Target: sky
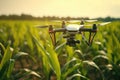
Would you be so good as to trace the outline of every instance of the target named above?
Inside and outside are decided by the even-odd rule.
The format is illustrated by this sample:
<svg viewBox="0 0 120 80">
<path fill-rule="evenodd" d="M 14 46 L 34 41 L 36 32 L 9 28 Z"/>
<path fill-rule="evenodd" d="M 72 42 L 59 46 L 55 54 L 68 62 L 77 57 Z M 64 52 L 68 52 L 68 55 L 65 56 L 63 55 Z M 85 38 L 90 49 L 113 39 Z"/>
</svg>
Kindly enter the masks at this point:
<svg viewBox="0 0 120 80">
<path fill-rule="evenodd" d="M 37 17 L 40 16 L 51 16 L 68 17 L 66 16 L 75 17 L 91 17 L 89 18 L 104 17 L 108 16 L 115 17 L 119 17 L 120 19 L 120 0 L 0 0 L 0 14 L 4 14 L 8 15 L 11 14 L 17 14 L 19 15 L 23 13 L 25 14 L 29 14 Z"/>
</svg>

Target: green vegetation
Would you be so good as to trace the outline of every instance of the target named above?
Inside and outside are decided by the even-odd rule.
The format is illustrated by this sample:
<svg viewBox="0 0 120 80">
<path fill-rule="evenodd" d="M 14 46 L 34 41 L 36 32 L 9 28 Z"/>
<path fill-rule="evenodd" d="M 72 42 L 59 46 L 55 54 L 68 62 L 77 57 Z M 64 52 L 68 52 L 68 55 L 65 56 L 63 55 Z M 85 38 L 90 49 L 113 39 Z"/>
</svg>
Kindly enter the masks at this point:
<svg viewBox="0 0 120 80">
<path fill-rule="evenodd" d="M 120 36 L 119 38 L 120 32 L 120 23 L 119 21 L 115 21 L 105 26 L 102 26 L 98 27 L 98 31 L 97 35 L 96 35 L 93 43 L 90 47 L 85 44 L 84 40 L 82 40 L 80 36 L 76 36 L 77 39 L 81 39 L 81 44 L 79 44 L 75 47 L 72 47 L 65 45 L 65 40 L 60 37 L 61 32 L 57 34 L 57 41 L 59 41 L 56 47 L 53 46 L 51 40 L 49 36 L 48 30 L 47 28 L 43 29 L 39 29 L 34 26 L 39 25 L 43 25 L 52 24 L 59 25 L 55 27 L 60 27 L 61 25 L 60 23 L 47 21 L 46 20 L 42 21 L 35 20 L 31 21 L 23 20 L 0 20 L 0 80 L 119 80 L 120 78 L 120 55 L 119 57 L 120 51 Z"/>
</svg>

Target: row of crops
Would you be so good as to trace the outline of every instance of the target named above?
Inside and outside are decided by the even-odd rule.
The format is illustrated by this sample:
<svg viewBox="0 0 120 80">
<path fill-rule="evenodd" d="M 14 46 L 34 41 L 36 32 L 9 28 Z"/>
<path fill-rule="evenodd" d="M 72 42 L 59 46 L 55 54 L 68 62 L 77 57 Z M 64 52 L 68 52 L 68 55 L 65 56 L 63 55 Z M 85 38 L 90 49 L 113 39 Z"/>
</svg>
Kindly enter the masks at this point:
<svg viewBox="0 0 120 80">
<path fill-rule="evenodd" d="M 75 47 L 71 47 L 65 44 L 65 39 L 62 39 L 60 35 L 63 33 L 59 33 L 55 36 L 57 36 L 57 42 L 58 40 L 57 46 L 53 46 L 51 40 L 49 36 L 48 30 L 47 28 L 43 29 L 37 28 L 34 26 L 39 25 L 49 24 L 58 25 L 55 27 L 60 27 L 61 25 L 60 23 L 47 21 L 28 21 L 20 20 L 22 21 L 16 20 L 12 21 L 8 20 L 1 20 L 0 23 L 0 80 L 119 80 L 120 78 L 120 36 L 119 38 L 120 32 L 120 22 L 118 21 L 113 22 L 105 26 L 99 26 L 97 35 L 96 35 L 93 43 L 92 46 L 87 46 L 87 45 L 84 40 L 80 38 L 82 37 L 77 35 L 76 38 L 81 40 L 81 44 L 76 45 Z"/>
</svg>

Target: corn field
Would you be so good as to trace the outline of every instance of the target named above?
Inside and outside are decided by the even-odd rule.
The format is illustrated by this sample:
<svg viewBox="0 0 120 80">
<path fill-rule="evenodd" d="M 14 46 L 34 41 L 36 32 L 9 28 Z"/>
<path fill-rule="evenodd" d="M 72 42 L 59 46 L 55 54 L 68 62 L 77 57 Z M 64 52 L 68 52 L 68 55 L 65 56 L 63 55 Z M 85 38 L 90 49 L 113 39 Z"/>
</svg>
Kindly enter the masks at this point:
<svg viewBox="0 0 120 80">
<path fill-rule="evenodd" d="M 81 36 L 77 35 L 76 34 L 76 38 L 81 40 L 81 43 L 73 47 L 66 45 L 65 40 L 59 36 L 63 33 L 59 33 L 56 35 L 57 39 L 57 46 L 53 46 L 50 37 L 49 38 L 48 28 L 43 29 L 41 28 L 37 28 L 34 26 L 39 25 L 45 25 L 49 24 L 56 25 L 58 25 L 54 27 L 60 27 L 62 23 L 56 22 L 51 22 L 46 20 L 44 21 L 37 21 L 19 20 L 0 20 L 0 80 L 119 80 L 120 78 L 120 21 L 115 21 L 105 26 L 99 26 L 98 29 L 97 35 L 96 35 L 94 40 L 92 46 L 87 46 L 87 45 L 84 40 L 81 39 Z"/>
</svg>

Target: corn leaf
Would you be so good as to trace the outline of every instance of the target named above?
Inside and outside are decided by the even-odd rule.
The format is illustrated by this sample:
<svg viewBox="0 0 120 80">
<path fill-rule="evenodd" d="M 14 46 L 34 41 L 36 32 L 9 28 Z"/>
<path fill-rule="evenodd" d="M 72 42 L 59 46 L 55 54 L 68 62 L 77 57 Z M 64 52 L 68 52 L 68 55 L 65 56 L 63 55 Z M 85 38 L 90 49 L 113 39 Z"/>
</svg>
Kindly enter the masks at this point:
<svg viewBox="0 0 120 80">
<path fill-rule="evenodd" d="M 47 46 L 47 48 L 46 46 L 47 50 L 43 48 L 43 47 L 35 37 L 33 37 L 34 41 L 35 39 L 36 45 L 37 43 L 42 52 L 42 54 L 44 54 L 43 58 L 45 55 L 47 59 L 47 60 L 49 63 L 49 65 L 53 70 L 56 74 L 57 75 L 57 79 L 60 80 L 61 73 L 60 69 L 60 65 L 58 60 L 57 55 L 53 49 L 50 48 L 52 47 Z"/>
<path fill-rule="evenodd" d="M 1 70 L 4 64 L 8 62 L 11 58 L 12 54 L 12 50 L 11 52 L 9 45 L 7 48 L 8 49 L 6 49 L 3 57 L 0 65 L 0 70 Z"/>
<path fill-rule="evenodd" d="M 81 77 L 85 80 L 89 80 L 89 79 L 82 75 L 77 73 L 78 74 L 74 74 L 66 79 L 67 80 L 73 80 L 73 78 L 77 77 Z"/>
</svg>

